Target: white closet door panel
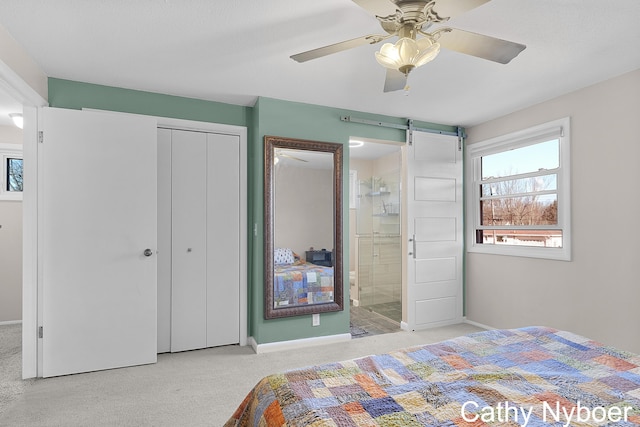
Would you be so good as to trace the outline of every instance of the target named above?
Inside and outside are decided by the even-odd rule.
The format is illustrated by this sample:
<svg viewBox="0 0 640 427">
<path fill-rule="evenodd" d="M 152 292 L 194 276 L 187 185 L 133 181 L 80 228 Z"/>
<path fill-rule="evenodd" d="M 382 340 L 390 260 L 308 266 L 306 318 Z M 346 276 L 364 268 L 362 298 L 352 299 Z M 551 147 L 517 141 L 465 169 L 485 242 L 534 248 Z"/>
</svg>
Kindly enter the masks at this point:
<svg viewBox="0 0 640 427">
<path fill-rule="evenodd" d="M 207 221 L 207 346 L 215 346 L 238 343 L 240 338 L 240 240 L 240 217 L 240 140 L 238 136 L 231 135 L 209 134 L 208 138 Z"/>
<path fill-rule="evenodd" d="M 433 298 L 416 301 L 416 324 L 430 324 L 447 322 L 452 323 L 457 323 L 458 321 L 456 314 L 458 310 L 459 300 L 455 297 L 445 297 L 443 298 Z"/>
<path fill-rule="evenodd" d="M 157 353 L 169 352 L 171 348 L 171 129 L 158 129 L 158 207 L 157 211 L 158 227 L 157 275 L 158 279 L 158 338 Z"/>
<path fill-rule="evenodd" d="M 172 307 L 171 332 L 171 351 L 174 352 L 207 347 L 207 340 L 206 243 L 207 238 L 206 229 L 207 224 L 206 209 L 207 142 L 205 133 L 173 130 L 172 135 Z"/>
</svg>

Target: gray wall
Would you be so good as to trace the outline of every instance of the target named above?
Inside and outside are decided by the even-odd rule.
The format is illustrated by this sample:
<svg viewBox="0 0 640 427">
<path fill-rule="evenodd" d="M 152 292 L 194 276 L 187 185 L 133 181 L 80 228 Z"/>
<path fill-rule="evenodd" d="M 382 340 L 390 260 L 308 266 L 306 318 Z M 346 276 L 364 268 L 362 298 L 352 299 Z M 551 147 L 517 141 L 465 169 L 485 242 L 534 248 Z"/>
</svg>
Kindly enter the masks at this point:
<svg viewBox="0 0 640 427">
<path fill-rule="evenodd" d="M 466 276 L 466 315 L 469 320 L 497 328 L 507 328 L 531 325 L 543 325 L 568 330 L 629 351 L 640 353 L 640 285 L 638 265 L 640 261 L 640 230 L 636 222 L 640 219 L 640 166 L 640 140 L 638 129 L 640 114 L 640 69 L 621 76 L 468 129 L 468 145 L 566 116 L 571 116 L 572 218 L 573 261 L 569 262 L 468 253 Z"/>
<path fill-rule="evenodd" d="M 22 320 L 22 201 L 0 201 L 0 322 L 6 322 Z M 22 131 L 12 126 L 0 126 L 0 143 L 22 144 Z"/>
</svg>

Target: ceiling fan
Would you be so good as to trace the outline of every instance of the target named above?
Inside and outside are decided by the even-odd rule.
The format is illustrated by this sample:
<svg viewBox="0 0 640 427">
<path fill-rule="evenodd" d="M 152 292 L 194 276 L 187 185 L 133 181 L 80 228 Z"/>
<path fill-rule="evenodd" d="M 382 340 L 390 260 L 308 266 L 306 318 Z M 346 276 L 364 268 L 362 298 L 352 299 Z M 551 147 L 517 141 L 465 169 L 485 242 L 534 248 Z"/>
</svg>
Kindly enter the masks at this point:
<svg viewBox="0 0 640 427">
<path fill-rule="evenodd" d="M 367 44 L 375 44 L 395 36 L 400 39 L 394 44 L 385 43 L 376 54 L 377 61 L 387 69 L 384 92 L 400 90 L 407 88 L 407 77 L 412 70 L 430 61 L 436 57 L 441 47 L 503 64 L 508 63 L 527 47 L 525 45 L 467 31 L 445 27 L 429 31 L 433 25 L 445 22 L 454 17 L 484 4 L 491 0 L 352 0 L 357 4 L 375 16 L 381 25 L 386 34 L 364 36 L 311 50 L 291 56 L 296 62 L 303 62 Z"/>
<path fill-rule="evenodd" d="M 308 160 L 303 159 L 299 157 L 294 156 L 290 154 L 286 151 L 281 149 L 276 149 L 275 152 L 274 163 L 276 164 L 278 163 L 280 158 L 286 158 L 297 161 L 304 162 L 308 162 Z"/>
</svg>

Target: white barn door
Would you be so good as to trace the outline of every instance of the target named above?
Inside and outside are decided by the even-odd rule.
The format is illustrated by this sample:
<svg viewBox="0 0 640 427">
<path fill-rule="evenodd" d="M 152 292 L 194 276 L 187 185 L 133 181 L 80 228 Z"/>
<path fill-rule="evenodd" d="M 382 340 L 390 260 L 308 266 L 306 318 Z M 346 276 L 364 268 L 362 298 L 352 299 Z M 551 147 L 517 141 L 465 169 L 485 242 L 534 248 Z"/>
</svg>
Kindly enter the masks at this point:
<svg viewBox="0 0 640 427">
<path fill-rule="evenodd" d="M 42 339 L 41 344 L 42 376 L 47 377 L 156 362 L 156 166 L 156 119 L 144 117 L 50 108 L 43 108 L 40 125 L 44 141 L 38 147 L 40 162 L 38 181 L 39 265 L 40 274 Z"/>
<path fill-rule="evenodd" d="M 407 290 L 407 321 L 402 328 L 414 330 L 462 322 L 463 304 L 462 282 L 463 266 L 463 201 L 462 188 L 463 182 L 462 151 L 459 146 L 458 137 L 413 131 L 413 142 L 406 148 L 407 192 L 407 219 L 406 223 L 408 243 L 406 282 Z"/>
</svg>

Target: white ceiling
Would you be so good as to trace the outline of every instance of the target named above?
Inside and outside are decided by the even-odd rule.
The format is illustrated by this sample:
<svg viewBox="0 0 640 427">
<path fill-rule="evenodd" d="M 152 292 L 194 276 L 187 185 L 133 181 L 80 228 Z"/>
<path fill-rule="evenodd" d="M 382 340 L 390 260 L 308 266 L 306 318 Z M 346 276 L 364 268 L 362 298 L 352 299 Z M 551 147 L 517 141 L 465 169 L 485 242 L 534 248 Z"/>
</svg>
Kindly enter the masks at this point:
<svg viewBox="0 0 640 427">
<path fill-rule="evenodd" d="M 451 20 L 449 26 L 526 44 L 527 48 L 509 64 L 503 65 L 445 50 L 434 61 L 414 71 L 409 78 L 410 92 L 382 93 L 385 70 L 373 59 L 377 46 L 368 45 L 300 64 L 288 58 L 292 54 L 372 33 L 381 34 L 377 20 L 350 0 L 109 0 L 1 0 L 0 5 L 0 24 L 21 44 L 48 76 L 250 106 L 261 96 L 454 125 L 471 126 L 597 82 L 640 68 L 640 0 L 495 0 Z"/>
</svg>

